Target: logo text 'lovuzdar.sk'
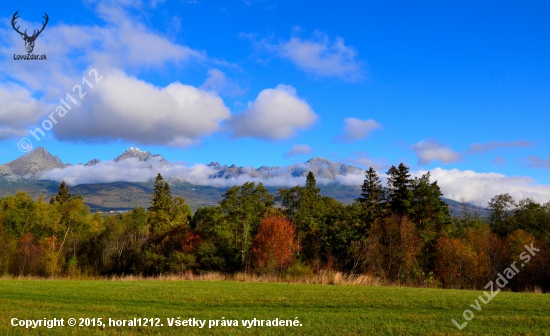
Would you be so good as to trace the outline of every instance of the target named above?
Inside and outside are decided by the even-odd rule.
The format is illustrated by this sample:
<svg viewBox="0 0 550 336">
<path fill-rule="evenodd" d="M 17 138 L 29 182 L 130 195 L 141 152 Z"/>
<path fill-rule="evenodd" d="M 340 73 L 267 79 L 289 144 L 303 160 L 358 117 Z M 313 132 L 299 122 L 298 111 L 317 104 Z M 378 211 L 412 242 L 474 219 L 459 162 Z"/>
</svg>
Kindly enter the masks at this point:
<svg viewBox="0 0 550 336">
<path fill-rule="evenodd" d="M 41 55 L 36 55 L 32 54 L 35 46 L 35 41 L 45 28 L 48 23 L 49 19 L 48 15 L 45 12 L 43 26 L 40 30 L 34 30 L 31 36 L 28 35 L 26 30 L 23 32 L 20 31 L 20 26 L 16 26 L 16 20 L 19 18 L 17 10 L 12 17 L 12 26 L 15 31 L 20 34 L 22 38 L 25 42 L 25 47 L 28 55 L 18 55 L 14 54 L 14 60 L 47 60 L 47 56 L 45 54 Z"/>
</svg>

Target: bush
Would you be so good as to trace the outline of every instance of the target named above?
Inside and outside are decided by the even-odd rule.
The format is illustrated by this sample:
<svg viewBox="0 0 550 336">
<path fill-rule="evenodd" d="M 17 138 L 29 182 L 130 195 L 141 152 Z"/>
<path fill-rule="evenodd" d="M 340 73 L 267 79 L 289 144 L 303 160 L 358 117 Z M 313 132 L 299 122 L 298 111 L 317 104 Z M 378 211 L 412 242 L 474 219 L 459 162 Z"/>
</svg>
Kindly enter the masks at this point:
<svg viewBox="0 0 550 336">
<path fill-rule="evenodd" d="M 285 272 L 285 276 L 293 278 L 303 278 L 312 277 L 313 275 L 313 271 L 306 265 L 305 265 L 298 261 L 295 262 L 295 263 L 288 268 Z"/>
</svg>

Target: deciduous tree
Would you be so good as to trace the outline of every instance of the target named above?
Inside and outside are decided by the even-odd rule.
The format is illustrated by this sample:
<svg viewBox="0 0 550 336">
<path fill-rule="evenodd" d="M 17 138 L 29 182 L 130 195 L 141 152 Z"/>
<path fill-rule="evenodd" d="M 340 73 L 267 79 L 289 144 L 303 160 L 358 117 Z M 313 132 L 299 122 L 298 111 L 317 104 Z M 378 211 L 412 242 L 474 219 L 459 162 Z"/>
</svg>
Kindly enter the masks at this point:
<svg viewBox="0 0 550 336">
<path fill-rule="evenodd" d="M 298 250 L 299 246 L 296 240 L 294 226 L 288 219 L 281 217 L 265 216 L 259 226 L 258 231 L 254 239 L 252 250 L 252 257 L 254 269 L 261 273 L 275 274 L 280 272 L 291 265 L 295 259 L 295 254 Z"/>
</svg>

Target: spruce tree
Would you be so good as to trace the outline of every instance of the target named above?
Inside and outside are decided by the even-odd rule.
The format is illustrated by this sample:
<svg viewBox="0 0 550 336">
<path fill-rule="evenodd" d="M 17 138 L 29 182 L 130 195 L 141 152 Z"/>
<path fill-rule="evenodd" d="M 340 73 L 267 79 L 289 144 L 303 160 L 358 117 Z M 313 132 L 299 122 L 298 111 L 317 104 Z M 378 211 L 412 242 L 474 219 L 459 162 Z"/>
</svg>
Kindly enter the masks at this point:
<svg viewBox="0 0 550 336">
<path fill-rule="evenodd" d="M 68 185 L 66 185 L 65 181 L 61 181 L 63 182 L 59 185 L 59 189 L 57 194 L 55 197 L 55 201 L 60 204 L 63 204 L 67 202 L 71 199 L 72 195 L 70 193 L 70 189 Z"/>
<path fill-rule="evenodd" d="M 169 210 L 170 205 L 172 200 L 171 192 L 169 187 L 159 172 L 156 178 L 155 183 L 154 192 L 151 203 L 151 207 L 149 207 L 149 212 L 156 212 L 162 210 Z"/>
<path fill-rule="evenodd" d="M 441 229 L 444 224 L 450 221 L 450 213 L 447 204 L 440 198 L 443 196 L 436 180 L 432 184 L 430 181 L 430 173 L 428 172 L 420 178 L 416 178 L 412 181 L 413 199 L 413 213 L 411 218 L 416 225 L 422 230 L 425 228 L 437 232 Z"/>
<path fill-rule="evenodd" d="M 319 193 L 320 189 L 318 188 L 316 188 L 316 180 L 314 175 L 310 170 L 306 178 L 306 181 L 305 188 L 315 194 Z"/>
<path fill-rule="evenodd" d="M 407 215 L 413 212 L 412 203 L 414 197 L 412 189 L 410 176 L 408 167 L 401 163 L 398 167 L 392 166 L 387 173 L 388 177 L 388 192 L 387 207 L 394 213 L 398 215 Z"/>
<path fill-rule="evenodd" d="M 305 186 L 298 191 L 299 195 L 297 216 L 295 225 L 300 233 L 318 229 L 319 224 L 323 214 L 323 207 L 322 198 L 320 195 L 320 189 L 316 187 L 316 180 L 314 174 L 310 171 L 307 176 Z"/>
<path fill-rule="evenodd" d="M 383 211 L 384 191 L 382 187 L 381 181 L 376 171 L 371 167 L 365 173 L 365 178 L 364 182 L 362 186 L 362 191 L 361 198 L 357 199 L 362 205 L 366 212 L 368 221 L 372 221 L 382 215 Z"/>
</svg>

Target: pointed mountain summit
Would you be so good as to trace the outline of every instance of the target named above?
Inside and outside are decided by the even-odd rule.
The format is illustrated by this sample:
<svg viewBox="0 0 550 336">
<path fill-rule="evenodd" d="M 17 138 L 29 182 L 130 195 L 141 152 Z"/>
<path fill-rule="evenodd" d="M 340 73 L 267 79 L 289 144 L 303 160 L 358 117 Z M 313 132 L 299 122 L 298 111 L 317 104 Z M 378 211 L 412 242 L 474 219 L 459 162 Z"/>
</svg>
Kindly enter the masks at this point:
<svg viewBox="0 0 550 336">
<path fill-rule="evenodd" d="M 0 175 L 14 177 L 18 177 L 35 178 L 40 176 L 42 172 L 48 171 L 57 168 L 63 168 L 67 166 L 56 156 L 51 155 L 44 147 L 39 147 L 34 149 L 30 152 L 17 159 L 2 165 L 0 165 Z"/>
<path fill-rule="evenodd" d="M 148 151 L 143 151 L 136 147 L 130 147 L 123 153 L 113 160 L 116 162 L 131 158 L 136 158 L 140 161 L 157 161 L 162 164 L 168 164 L 170 163 L 159 154 L 153 154 Z"/>
</svg>

